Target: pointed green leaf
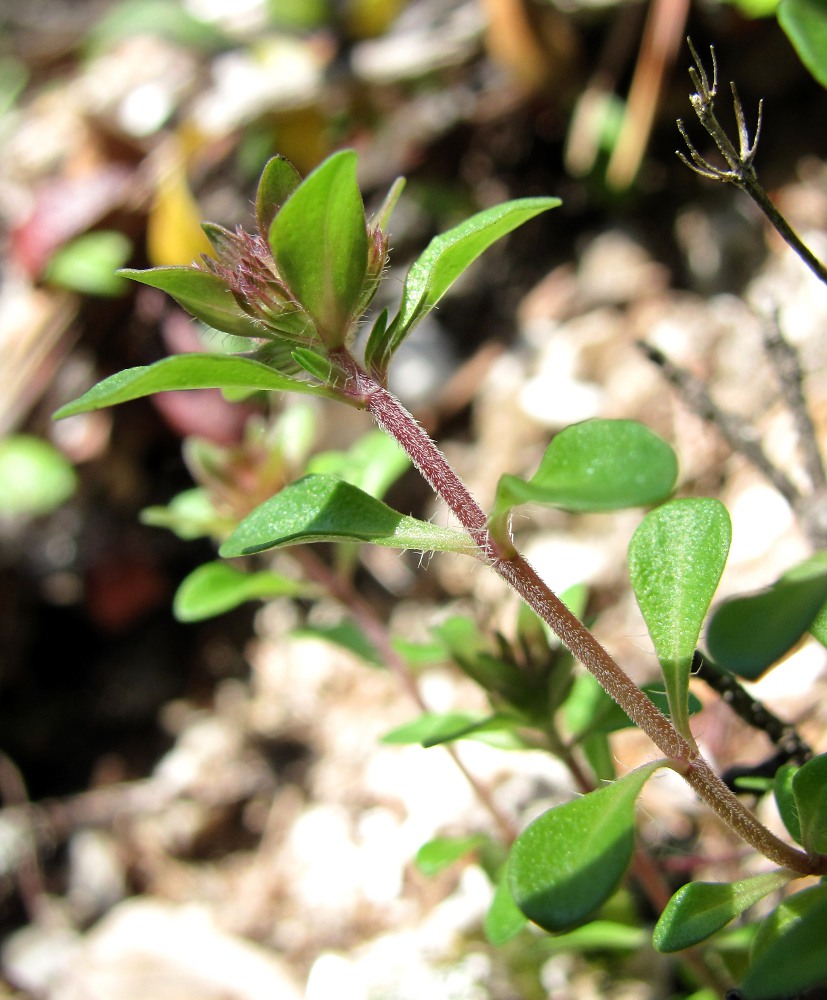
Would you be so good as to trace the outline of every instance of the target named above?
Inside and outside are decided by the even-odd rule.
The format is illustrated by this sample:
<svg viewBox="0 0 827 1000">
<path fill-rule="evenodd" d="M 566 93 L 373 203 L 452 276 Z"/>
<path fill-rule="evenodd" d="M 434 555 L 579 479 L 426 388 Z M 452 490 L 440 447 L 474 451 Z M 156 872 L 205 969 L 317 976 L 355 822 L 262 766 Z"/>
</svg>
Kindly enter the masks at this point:
<svg viewBox="0 0 827 1000">
<path fill-rule="evenodd" d="M 472 835 L 465 837 L 437 837 L 427 842 L 418 850 L 415 860 L 416 867 L 426 876 L 431 877 L 440 873 L 467 855 L 475 851 L 487 841 L 483 835 Z"/>
<path fill-rule="evenodd" d="M 663 673 L 673 721 L 680 732 L 689 736 L 687 697 L 690 668 L 702 625 L 726 563 L 731 537 L 731 526 L 729 516 L 723 504 L 714 499 L 691 498 L 672 501 L 648 513 L 632 536 L 628 552 L 630 576 L 635 595 L 653 642 Z"/>
<path fill-rule="evenodd" d="M 416 719 L 397 727 L 383 737 L 383 742 L 395 744 L 410 744 L 417 743 L 427 748 L 462 739 L 475 739 L 503 749 L 525 749 L 525 743 L 516 732 L 518 721 L 503 713 L 480 717 L 471 713 L 459 712 L 443 713 L 425 713 Z"/>
<path fill-rule="evenodd" d="M 411 267 L 406 277 L 399 312 L 392 325 L 393 336 L 387 347 L 390 352 L 395 351 L 414 324 L 432 309 L 453 283 L 485 250 L 502 237 L 539 214 L 560 205 L 560 199 L 549 197 L 538 197 L 514 200 L 483 210 L 447 232 L 434 238 L 423 253 Z"/>
<path fill-rule="evenodd" d="M 527 481 L 513 475 L 503 475 L 498 485 L 493 517 L 501 517 L 517 504 L 540 503 L 575 511 L 605 511 L 637 506 L 647 506 L 665 499 L 673 490 L 677 476 L 677 458 L 668 444 L 642 424 L 631 420 L 594 419 L 570 426 L 555 436 L 547 449 L 535 474 Z"/>
<path fill-rule="evenodd" d="M 801 843 L 809 853 L 820 853 L 827 854 L 827 754 L 821 754 L 804 763 L 793 775 L 791 783 L 800 827 Z"/>
<path fill-rule="evenodd" d="M 653 943 L 658 952 L 667 953 L 688 948 L 708 938 L 760 899 L 784 885 L 796 875 L 784 868 L 730 883 L 691 882 L 685 885 L 673 895 L 662 914 L 653 932 Z"/>
<path fill-rule="evenodd" d="M 778 21 L 804 64 L 813 76 L 822 86 L 827 87 L 827 5 L 821 0 L 781 0 L 777 10 Z"/>
<path fill-rule="evenodd" d="M 784 577 L 765 590 L 729 599 L 718 606 L 709 623 L 706 640 L 711 657 L 722 668 L 750 680 L 756 679 L 792 649 L 808 631 L 827 600 L 827 572 L 822 568 L 810 575 Z"/>
<path fill-rule="evenodd" d="M 261 175 L 256 196 L 256 218 L 259 231 L 264 235 L 268 234 L 273 221 L 279 209 L 301 183 L 301 177 L 291 163 L 282 156 L 278 155 L 271 158 L 265 166 Z"/>
<path fill-rule="evenodd" d="M 399 513 L 366 493 L 335 477 L 315 475 L 305 477 L 287 487 L 261 505 L 244 519 L 220 550 L 222 557 L 239 556 L 287 545 L 321 541 L 370 542 L 384 546 L 422 551 L 447 551 L 474 554 L 477 549 L 466 533 L 460 530 L 440 527 Z"/>
<path fill-rule="evenodd" d="M 546 812 L 527 827 L 514 843 L 509 860 L 510 887 L 515 903 L 528 918 L 548 931 L 562 931 L 574 926 L 591 915 L 614 893 L 630 863 L 634 847 L 635 801 L 645 782 L 665 762 L 655 761 L 633 771 L 609 785 Z"/>
<path fill-rule="evenodd" d="M 386 307 L 379 314 L 374 322 L 364 350 L 364 363 L 367 370 L 378 377 L 381 382 L 384 377 L 383 358 L 387 358 L 387 353 L 390 337 L 392 332 L 388 326 L 388 311 Z"/>
<path fill-rule="evenodd" d="M 827 572 L 827 549 L 817 552 L 785 573 L 782 578 L 783 581 L 792 581 L 804 579 Z M 827 646 L 827 602 L 826 600 L 809 626 L 809 630 L 813 637 L 824 646 Z"/>
<path fill-rule="evenodd" d="M 508 875 L 507 864 L 502 866 L 502 871 L 497 881 L 493 898 L 484 920 L 484 933 L 489 943 L 496 947 L 500 947 L 512 939 L 524 929 L 527 923 L 527 918 L 517 906 L 511 893 Z"/>
<path fill-rule="evenodd" d="M 202 565 L 189 574 L 180 585 L 173 600 L 173 612 L 177 620 L 184 622 L 192 622 L 204 620 L 226 612 L 250 600 L 271 598 L 279 596 L 302 596 L 308 594 L 310 588 L 306 584 L 269 571 L 246 573 L 226 563 L 217 561 Z"/>
<path fill-rule="evenodd" d="M 384 666 L 381 656 L 374 645 L 360 628 L 353 621 L 342 621 L 334 624 L 319 626 L 310 625 L 292 630 L 291 634 L 295 636 L 319 639 L 344 649 L 358 657 L 371 666 L 380 667 Z"/>
<path fill-rule="evenodd" d="M 364 208 L 356 179 L 356 154 L 346 149 L 331 156 L 306 178 L 287 200 L 273 221 L 268 235 L 278 270 L 301 305 L 313 318 L 319 333 L 328 348 L 341 347 L 350 328 L 366 275 L 368 247 Z"/>
<path fill-rule="evenodd" d="M 76 400 L 60 408 L 54 416 L 58 419 L 103 408 L 163 391 L 209 388 L 230 388 L 252 390 L 293 391 L 323 395 L 331 394 L 323 387 L 313 386 L 275 371 L 260 362 L 247 358 L 218 354 L 197 353 L 175 355 L 150 365 L 128 369 L 111 376 L 99 383 Z"/>
<path fill-rule="evenodd" d="M 225 283 L 215 275 L 189 266 L 170 266 L 145 270 L 121 269 L 118 274 L 144 284 L 164 291 L 177 301 L 184 309 L 211 327 L 238 336 L 248 338 L 261 338 L 267 336 L 267 332 L 261 324 L 253 319 L 243 311 Z"/>
<path fill-rule="evenodd" d="M 773 792 L 778 810 L 785 827 L 795 841 L 800 844 L 802 843 L 801 830 L 792 782 L 798 766 L 794 765 L 785 765 L 776 772 L 773 784 Z"/>
<path fill-rule="evenodd" d="M 781 903 L 760 925 L 752 943 L 749 967 L 741 985 L 741 992 L 745 1000 L 776 1000 L 781 997 L 791 997 L 827 978 L 827 885 L 819 885 L 799 892 Z"/>
</svg>

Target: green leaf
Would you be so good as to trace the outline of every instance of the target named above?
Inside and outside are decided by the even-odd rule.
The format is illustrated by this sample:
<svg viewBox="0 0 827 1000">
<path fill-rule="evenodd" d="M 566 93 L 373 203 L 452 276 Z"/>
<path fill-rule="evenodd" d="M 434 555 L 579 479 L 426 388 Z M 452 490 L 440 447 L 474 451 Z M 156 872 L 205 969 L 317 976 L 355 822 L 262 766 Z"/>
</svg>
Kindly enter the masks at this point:
<svg viewBox="0 0 827 1000">
<path fill-rule="evenodd" d="M 50 513 L 71 497 L 77 486 L 77 476 L 71 464 L 60 451 L 47 441 L 31 435 L 14 435 L 0 440 L 0 514 L 15 516 L 40 516 Z"/>
<path fill-rule="evenodd" d="M 510 888 L 517 906 L 531 920 L 548 931 L 567 930 L 589 917 L 613 894 L 624 875 L 632 857 L 635 831 L 635 800 L 646 781 L 665 762 L 655 761 L 633 771 L 609 785 L 548 811 L 530 824 L 514 843 L 509 860 Z"/>
<path fill-rule="evenodd" d="M 637 506 L 647 506 L 662 500 L 672 492 L 677 476 L 677 458 L 668 444 L 642 424 L 631 420 L 594 419 L 570 426 L 555 436 L 546 451 L 536 472 L 528 481 L 513 475 L 502 475 L 498 485 L 493 517 L 502 517 L 515 505 L 523 503 L 542 503 L 573 511 L 604 511 Z"/>
<path fill-rule="evenodd" d="M 630 542 L 628 553 L 630 576 L 635 595 L 653 642 L 663 673 L 672 717 L 677 729 L 690 738 L 688 719 L 688 686 L 691 664 L 703 622 L 725 566 L 731 538 L 731 526 L 729 516 L 723 504 L 714 499 L 689 498 L 672 501 L 648 513 L 636 530 Z"/>
<path fill-rule="evenodd" d="M 293 391 L 323 395 L 331 395 L 325 387 L 310 385 L 276 371 L 261 363 L 248 358 L 218 354 L 196 353 L 175 355 L 150 365 L 128 369 L 113 375 L 99 383 L 76 400 L 60 408 L 54 415 L 55 419 L 62 419 L 76 414 L 99 409 L 164 391 L 206 388 L 233 388 L 250 390 Z"/>
<path fill-rule="evenodd" d="M 745 1000 L 776 1000 L 780 997 L 790 997 L 827 978 L 827 885 L 818 885 L 795 894 L 780 904 L 760 925 L 752 944 L 749 967 L 741 985 L 741 992 Z"/>
<path fill-rule="evenodd" d="M 659 952 L 668 953 L 688 948 L 708 938 L 760 899 L 784 885 L 795 877 L 795 873 L 785 869 L 780 869 L 730 883 L 693 882 L 686 884 L 673 895 L 660 917 L 653 934 L 653 945 Z"/>
<path fill-rule="evenodd" d="M 821 0 L 781 0 L 778 6 L 777 15 L 779 23 L 796 50 L 802 62 L 813 76 L 822 86 L 827 87 L 827 5 Z"/>
<path fill-rule="evenodd" d="M 501 947 L 512 939 L 524 929 L 527 923 L 527 918 L 517 906 L 511 893 L 508 876 L 508 869 L 507 864 L 502 866 L 502 871 L 497 881 L 493 898 L 484 920 L 484 933 L 489 943 L 496 947 Z"/>
<path fill-rule="evenodd" d="M 776 773 L 773 784 L 773 793 L 780 816 L 787 830 L 797 843 L 802 844 L 801 831 L 797 807 L 793 791 L 792 781 L 795 774 L 798 769 L 797 765 L 788 764 L 780 768 Z"/>
<path fill-rule="evenodd" d="M 386 347 L 388 355 L 394 352 L 416 322 L 432 309 L 453 283 L 485 250 L 502 237 L 539 214 L 560 205 L 560 199 L 548 197 L 538 197 L 514 200 L 483 210 L 447 232 L 434 238 L 419 258 L 410 268 L 406 277 L 399 312 L 392 324 L 393 333 Z M 385 366 L 387 358 L 383 358 L 380 363 Z"/>
<path fill-rule="evenodd" d="M 189 266 L 169 266 L 142 270 L 125 268 L 118 271 L 119 275 L 164 291 L 177 301 L 184 309 L 209 326 L 227 333 L 246 338 L 262 338 L 267 336 L 267 332 L 262 325 L 244 312 L 225 283 L 215 275 Z"/>
<path fill-rule="evenodd" d="M 793 775 L 791 782 L 800 829 L 800 842 L 809 853 L 820 853 L 827 854 L 827 754 L 821 754 L 804 763 Z"/>
<path fill-rule="evenodd" d="M 397 727 L 383 737 L 383 742 L 391 744 L 418 744 L 428 748 L 461 739 L 475 739 L 505 749 L 525 749 L 525 744 L 514 731 L 519 721 L 503 713 L 481 716 L 463 712 L 425 713 L 416 719 Z"/>
<path fill-rule="evenodd" d="M 341 347 L 350 328 L 366 277 L 368 248 L 364 208 L 356 179 L 356 153 L 346 150 L 332 155 L 305 179 L 284 204 L 271 225 L 269 237 L 278 270 L 303 308 L 313 317 L 319 334 L 328 348 Z"/>
<path fill-rule="evenodd" d="M 810 575 L 783 577 L 770 588 L 748 595 L 731 598 L 718 606 L 709 623 L 706 640 L 710 655 L 719 667 L 750 680 L 755 680 L 793 648 L 808 631 L 827 600 L 827 570 L 822 569 Z"/>
<path fill-rule="evenodd" d="M 377 429 L 368 432 L 359 438 L 347 452 L 323 452 L 313 456 L 307 466 L 307 471 L 311 473 L 335 475 L 380 500 L 390 487 L 410 466 L 410 458 L 397 442 L 383 431 Z"/>
<path fill-rule="evenodd" d="M 79 236 L 59 249 L 49 261 L 44 277 L 49 282 L 80 293 L 107 297 L 116 296 L 124 292 L 127 286 L 126 282 L 115 272 L 126 263 L 132 253 L 132 242 L 123 234 L 116 231 L 94 231 Z"/>
<path fill-rule="evenodd" d="M 177 620 L 184 622 L 200 621 L 226 612 L 250 600 L 271 598 L 281 596 L 305 596 L 312 590 L 307 584 L 270 571 L 246 573 L 224 562 L 215 561 L 202 565 L 190 573 L 180 584 L 173 601 L 173 612 Z"/>
<path fill-rule="evenodd" d="M 572 931 L 558 935 L 544 943 L 549 953 L 554 954 L 564 952 L 582 953 L 592 951 L 620 951 L 639 950 L 647 946 L 647 933 L 643 928 L 608 920 L 596 919 Z"/>
<path fill-rule="evenodd" d="M 205 536 L 219 538 L 227 534 L 234 527 L 234 521 L 221 516 L 217 513 L 207 490 L 200 488 L 196 488 L 181 492 L 166 506 L 155 506 L 143 509 L 140 515 L 141 523 L 170 530 L 183 540 L 191 540 Z"/>
<path fill-rule="evenodd" d="M 565 703 L 564 710 L 567 727 L 578 742 L 585 734 L 598 733 L 608 734 L 635 725 L 616 702 L 607 694 L 599 683 L 591 674 L 583 673 L 576 677 L 572 691 Z M 641 689 L 663 714 L 669 715 L 668 697 L 660 684 L 646 684 Z M 703 706 L 697 697 L 690 694 L 688 708 L 690 715 L 699 712 Z"/>
<path fill-rule="evenodd" d="M 815 553 L 807 559 L 787 571 L 782 577 L 782 581 L 796 581 L 819 575 L 827 572 L 827 549 Z M 824 603 L 809 626 L 809 630 L 815 639 L 823 645 L 827 647 L 827 602 Z"/>
<path fill-rule="evenodd" d="M 475 851 L 487 841 L 483 835 L 472 835 L 465 837 L 437 837 L 422 845 L 417 854 L 415 860 L 416 867 L 426 876 L 433 877 L 449 867 L 462 858 Z"/>
<path fill-rule="evenodd" d="M 464 531 L 441 527 L 401 514 L 357 488 L 332 476 L 315 475 L 305 477 L 290 485 L 265 502 L 244 519 L 220 550 L 222 557 L 239 556 L 287 545 L 321 541 L 370 542 L 389 547 L 427 551 L 448 551 L 470 554 L 477 552 L 475 545 Z"/>
<path fill-rule="evenodd" d="M 283 156 L 277 155 L 268 160 L 261 174 L 256 196 L 256 218 L 259 231 L 263 234 L 268 234 L 277 212 L 301 183 L 301 177 L 291 163 Z"/>
<path fill-rule="evenodd" d="M 376 648 L 361 629 L 353 621 L 343 621 L 334 624 L 314 626 L 310 625 L 292 630 L 291 634 L 298 637 L 312 638 L 327 642 L 346 650 L 372 666 L 381 667 L 384 663 Z"/>
</svg>

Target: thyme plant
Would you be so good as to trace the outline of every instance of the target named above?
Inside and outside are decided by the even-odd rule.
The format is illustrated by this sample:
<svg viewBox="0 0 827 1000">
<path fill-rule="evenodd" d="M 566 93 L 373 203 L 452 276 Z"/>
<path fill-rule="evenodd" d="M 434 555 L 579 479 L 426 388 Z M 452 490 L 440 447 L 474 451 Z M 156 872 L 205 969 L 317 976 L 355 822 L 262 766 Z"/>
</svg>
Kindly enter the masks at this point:
<svg viewBox="0 0 827 1000">
<path fill-rule="evenodd" d="M 781 839 L 764 826 L 702 756 L 692 733 L 689 679 L 701 633 L 727 557 L 731 534 L 728 512 L 716 498 L 674 497 L 678 460 L 670 445 L 635 420 L 594 420 L 571 426 L 554 437 L 531 478 L 503 474 L 490 511 L 480 506 L 434 442 L 387 388 L 388 371 L 401 344 L 465 269 L 495 241 L 560 202 L 550 197 L 519 199 L 483 211 L 433 240 L 407 273 L 397 314 L 380 312 L 360 353 L 355 336 L 382 280 L 388 252 L 388 218 L 403 185 L 397 181 L 379 212 L 367 221 L 356 178 L 357 154 L 346 150 L 333 154 L 304 180 L 279 156 L 266 163 L 258 190 L 254 232 L 204 225 L 215 252 L 192 266 L 121 272 L 139 282 L 164 290 L 198 319 L 228 334 L 235 353 L 182 354 L 111 376 L 57 413 L 65 417 L 167 390 L 213 387 L 237 393 L 272 391 L 322 396 L 367 413 L 384 434 L 393 439 L 454 515 L 460 527 L 442 527 L 390 508 L 366 481 L 321 471 L 273 477 L 271 494 L 237 522 L 214 526 L 225 560 L 320 541 L 456 553 L 483 562 L 525 601 L 519 644 L 492 650 L 461 620 L 443 628 L 441 640 L 459 663 L 488 692 L 493 713 L 482 719 L 423 719 L 395 738 L 440 743 L 495 727 L 527 746 L 543 745 L 571 760 L 584 795 L 542 814 L 516 837 L 501 868 L 487 928 L 492 939 L 504 942 L 528 920 L 555 933 L 589 921 L 614 893 L 631 865 L 645 876 L 646 860 L 635 847 L 635 804 L 642 787 L 661 768 L 677 772 L 729 828 L 776 867 L 733 883 L 689 883 L 669 900 L 654 932 L 654 946 L 663 953 L 693 948 L 763 898 L 807 878 L 806 887 L 783 898 L 759 926 L 742 990 L 753 999 L 791 994 L 826 975 L 827 901 L 827 755 L 783 767 L 772 785 L 789 835 Z M 516 548 L 510 529 L 512 511 L 525 502 L 584 512 L 648 507 L 629 544 L 630 578 L 662 669 L 665 700 L 638 686 Z M 711 619 L 708 659 L 751 676 L 775 662 L 809 630 L 826 642 L 827 563 L 823 554 L 794 569 L 765 593 L 722 604 Z M 216 594 L 215 611 L 243 597 L 283 592 L 278 577 L 215 564 L 178 599 L 181 613 Z M 614 704 L 657 745 L 660 757 L 616 779 L 607 753 L 595 753 L 624 719 Z M 549 628 L 598 683 L 574 681 L 570 659 L 547 646 L 542 627 Z M 203 451 L 195 459 L 205 477 L 221 482 L 222 459 Z M 311 556 L 304 564 L 312 580 L 337 588 Z M 574 748 L 582 748 L 593 763 L 594 779 L 578 768 Z M 372 615 L 346 597 L 370 628 Z M 773 639 L 769 653 L 756 637 Z M 378 463 L 397 461 L 387 451 Z"/>
</svg>

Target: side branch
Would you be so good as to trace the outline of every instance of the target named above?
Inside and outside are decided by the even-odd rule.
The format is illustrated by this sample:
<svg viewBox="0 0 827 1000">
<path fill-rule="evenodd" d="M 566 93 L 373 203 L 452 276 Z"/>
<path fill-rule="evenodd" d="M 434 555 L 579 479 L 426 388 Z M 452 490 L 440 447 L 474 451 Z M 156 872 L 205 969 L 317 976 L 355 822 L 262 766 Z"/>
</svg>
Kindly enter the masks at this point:
<svg viewBox="0 0 827 1000">
<path fill-rule="evenodd" d="M 576 658 L 591 672 L 607 692 L 668 758 L 685 763 L 684 778 L 724 821 L 759 852 L 786 867 L 804 874 L 827 874 L 827 856 L 812 857 L 787 845 L 765 828 L 723 783 L 691 742 L 684 738 L 595 638 L 552 591 L 531 566 L 513 547 L 508 552 L 490 536 L 485 514 L 430 437 L 392 395 L 372 379 L 350 355 L 341 350 L 334 360 L 349 376 L 348 392 L 354 402 L 368 410 L 379 426 L 399 442 L 428 483 L 447 504 L 477 544 L 484 559 L 552 629 Z"/>
</svg>

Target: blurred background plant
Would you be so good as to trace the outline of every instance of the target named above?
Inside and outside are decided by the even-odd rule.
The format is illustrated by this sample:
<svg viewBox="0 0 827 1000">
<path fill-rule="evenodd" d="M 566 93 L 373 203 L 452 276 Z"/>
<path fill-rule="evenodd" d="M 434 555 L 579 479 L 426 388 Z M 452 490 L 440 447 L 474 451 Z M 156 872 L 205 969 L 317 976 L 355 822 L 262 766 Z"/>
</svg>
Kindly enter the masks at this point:
<svg viewBox="0 0 827 1000">
<path fill-rule="evenodd" d="M 366 426 L 318 401 L 304 417 L 253 398 L 233 406 L 215 391 L 165 395 L 53 426 L 50 412 L 111 371 L 217 342 L 152 288 L 125 288 L 116 267 L 189 263 L 208 247 L 198 222 L 245 220 L 263 162 L 278 151 L 305 173 L 338 145 L 358 148 L 362 189 L 377 201 L 399 173 L 409 182 L 392 230 L 392 279 L 437 230 L 508 196 L 559 194 L 564 207 L 479 263 L 399 358 L 395 391 L 468 471 L 472 487 L 489 497 L 502 469 L 525 472 L 555 429 L 590 415 L 642 417 L 679 446 L 683 490 L 724 495 L 737 525 L 731 592 L 769 583 L 810 551 L 785 502 L 667 389 L 632 345 L 642 336 L 691 370 L 759 430 L 778 462 L 800 475 L 771 371 L 761 357 L 761 322 L 773 314 L 802 353 L 818 433 L 827 418 L 823 339 L 824 293 L 799 273 L 739 196 L 693 177 L 675 158 L 675 117 L 686 117 L 686 33 L 702 51 L 713 41 L 726 79 L 735 77 L 745 109 L 765 100 L 765 126 L 756 164 L 763 181 L 822 257 L 826 229 L 823 7 L 817 0 L 577 3 L 495 0 L 456 2 L 74 2 L 40 0 L 0 11 L 0 206 L 6 230 L 0 299 L 0 675 L 6 855 L 0 914 L 8 941 L 2 962 L 10 993 L 70 997 L 89 969 L 112 970 L 117 923 L 93 925 L 105 913 L 136 921 L 123 898 L 168 905 L 154 920 L 169 940 L 211 948 L 181 923 L 178 904 L 195 903 L 216 921 L 223 946 L 244 936 L 267 945 L 267 975 L 306 982 L 311 1000 L 346 982 L 353 996 L 687 996 L 694 987 L 640 944 L 641 907 L 626 893 L 601 937 L 518 939 L 498 954 L 479 932 L 490 889 L 474 865 L 454 866 L 425 882 L 407 862 L 434 835 L 478 836 L 491 821 L 453 785 L 442 786 L 421 758 L 367 756 L 367 745 L 409 716 L 376 673 L 365 675 L 313 643 L 340 620 L 326 603 L 296 598 L 182 627 L 169 610 L 180 581 L 215 554 L 199 534 L 220 534 L 221 504 L 237 509 L 317 450 L 348 454 Z M 448 614 L 470 612 L 513 635 L 514 609 L 465 570 L 437 558 L 439 572 L 421 577 L 414 558 L 348 553 L 355 581 L 379 618 L 424 647 L 421 690 L 436 708 L 479 709 L 429 631 Z M 589 609 L 647 679 L 653 663 L 618 575 L 630 522 L 590 521 L 592 539 L 555 514 L 527 539 L 556 587 L 589 583 Z M 560 798 L 571 779 L 541 766 L 510 769 L 482 751 L 468 757 L 505 813 L 521 823 L 540 798 Z M 805 646 L 783 710 L 819 745 L 824 664 Z M 768 751 L 709 705 L 701 728 L 722 764 L 759 760 Z M 694 864 L 692 807 L 673 828 L 650 802 L 653 832 L 682 881 Z M 442 515 L 404 472 L 389 492 L 424 518 Z M 182 513 L 173 498 L 192 487 L 191 472 L 212 497 L 205 525 L 203 503 Z M 235 952 L 234 978 L 239 996 L 256 996 L 251 956 Z M 312 877 L 301 844 L 317 844 L 339 860 Z M 96 968 L 89 958 L 96 931 L 109 946 Z M 42 968 L 33 957 L 44 941 L 52 958 Z M 613 750 L 634 765 L 635 743 Z M 726 945 L 739 962 L 739 928 Z M 720 840 L 720 863 L 726 875 L 729 846 Z"/>
</svg>

